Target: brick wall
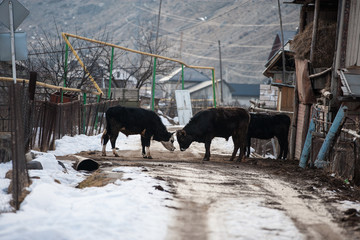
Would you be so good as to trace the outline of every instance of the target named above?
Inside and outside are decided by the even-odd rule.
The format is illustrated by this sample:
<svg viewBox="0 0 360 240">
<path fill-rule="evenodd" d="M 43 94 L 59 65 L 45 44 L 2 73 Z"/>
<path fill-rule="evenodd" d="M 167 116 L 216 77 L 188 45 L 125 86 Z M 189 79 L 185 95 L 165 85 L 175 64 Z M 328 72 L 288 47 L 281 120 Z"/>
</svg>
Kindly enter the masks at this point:
<svg viewBox="0 0 360 240">
<path fill-rule="evenodd" d="M 260 105 L 261 107 L 271 109 L 275 109 L 277 108 L 278 94 L 278 87 L 273 86 L 269 85 L 262 84 L 261 86 L 260 84 L 260 95 L 259 99 Z"/>
</svg>

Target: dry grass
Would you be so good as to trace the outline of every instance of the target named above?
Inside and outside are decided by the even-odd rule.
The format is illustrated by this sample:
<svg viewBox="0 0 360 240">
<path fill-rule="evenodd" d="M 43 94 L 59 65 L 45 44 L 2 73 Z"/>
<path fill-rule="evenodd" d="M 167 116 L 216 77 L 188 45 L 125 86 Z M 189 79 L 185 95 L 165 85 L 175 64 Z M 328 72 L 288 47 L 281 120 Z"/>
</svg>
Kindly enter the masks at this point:
<svg viewBox="0 0 360 240">
<path fill-rule="evenodd" d="M 317 41 L 315 47 L 313 67 L 317 68 L 324 67 L 332 67 L 333 59 L 335 48 L 336 27 L 336 23 L 327 23 L 321 20 L 318 24 Z M 295 53 L 295 57 L 299 59 L 310 59 L 310 54 L 312 35 L 313 27 L 313 23 L 309 23 L 306 27 L 303 32 L 296 35 L 292 43 L 292 49 Z"/>
</svg>

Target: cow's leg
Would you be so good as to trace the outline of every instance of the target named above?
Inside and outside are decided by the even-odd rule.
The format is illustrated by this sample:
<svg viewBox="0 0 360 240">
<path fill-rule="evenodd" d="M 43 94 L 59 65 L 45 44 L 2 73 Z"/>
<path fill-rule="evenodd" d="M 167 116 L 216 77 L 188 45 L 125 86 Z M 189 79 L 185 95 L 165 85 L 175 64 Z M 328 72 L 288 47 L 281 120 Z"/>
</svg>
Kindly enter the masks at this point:
<svg viewBox="0 0 360 240">
<path fill-rule="evenodd" d="M 203 161 L 209 161 L 210 159 L 210 152 L 211 140 L 212 139 L 208 140 L 209 139 L 205 140 L 205 155 L 203 159 Z"/>
<path fill-rule="evenodd" d="M 240 140 L 240 144 L 239 142 L 240 148 L 240 153 L 238 159 L 238 161 L 242 162 L 241 161 L 245 160 L 245 155 L 246 157 L 245 151 L 246 153 L 246 145 L 247 147 L 246 139 L 247 141 L 246 137 L 241 137 L 239 138 Z M 250 145 L 248 151 L 250 152 Z"/>
<path fill-rule="evenodd" d="M 288 151 L 288 141 L 289 140 L 285 139 L 284 144 L 284 149 L 283 158 L 284 160 L 287 159 Z"/>
<path fill-rule="evenodd" d="M 282 141 L 279 141 L 280 149 L 281 147 L 280 153 L 279 159 L 280 157 L 280 159 L 284 159 L 284 161 L 287 157 L 288 151 L 288 143 L 287 136 L 285 139 L 285 137 L 280 140 Z"/>
<path fill-rule="evenodd" d="M 142 150 L 143 159 L 144 158 L 152 159 L 152 157 L 150 153 L 150 138 L 148 138 L 141 136 Z"/>
<path fill-rule="evenodd" d="M 232 135 L 232 136 L 234 147 L 232 155 L 230 159 L 230 161 L 233 161 L 235 158 L 237 153 L 240 146 L 239 136 L 238 136 L 236 134 Z"/>
<path fill-rule="evenodd" d="M 109 135 L 108 135 L 106 130 L 105 130 L 101 138 L 103 146 L 102 149 L 102 156 L 106 156 L 106 147 L 107 143 L 109 140 Z"/>
<path fill-rule="evenodd" d="M 114 156 L 119 157 L 119 155 L 117 154 L 115 145 L 116 141 L 117 138 L 119 133 L 117 132 L 112 131 L 112 133 L 110 135 L 110 140 L 112 148 L 112 149 Z"/>
<path fill-rule="evenodd" d="M 287 157 L 288 149 L 288 145 L 287 138 L 282 137 L 278 137 L 278 141 L 280 146 L 280 152 L 278 156 L 278 159 L 286 159 Z"/>
<path fill-rule="evenodd" d="M 247 137 L 247 140 L 246 153 L 247 151 L 246 156 L 249 157 L 250 156 L 251 142 L 251 138 L 249 137 Z"/>
</svg>

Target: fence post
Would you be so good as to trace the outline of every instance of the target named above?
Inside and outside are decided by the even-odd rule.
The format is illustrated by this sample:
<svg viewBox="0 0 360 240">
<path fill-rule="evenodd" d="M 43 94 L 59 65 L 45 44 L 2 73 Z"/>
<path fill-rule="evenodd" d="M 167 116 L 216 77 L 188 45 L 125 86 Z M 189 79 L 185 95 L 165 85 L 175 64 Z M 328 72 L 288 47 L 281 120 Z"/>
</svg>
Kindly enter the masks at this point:
<svg viewBox="0 0 360 240">
<path fill-rule="evenodd" d="M 86 119 L 86 105 L 85 107 L 86 103 L 86 94 L 84 91 L 83 96 L 83 106 L 84 104 L 83 109 L 83 134 L 85 134 L 85 133 L 86 125 L 85 127 Z"/>
<path fill-rule="evenodd" d="M 63 87 L 66 87 L 67 74 L 68 66 L 68 48 L 69 48 L 67 44 L 65 44 L 65 56 L 64 71 L 64 78 Z M 63 103 L 63 93 L 61 90 L 61 103 Z M 66 37 L 67 39 L 69 38 L 67 37 Z"/>
<path fill-rule="evenodd" d="M 22 193 L 23 189 L 29 185 L 29 180 L 28 173 L 26 167 L 25 153 L 24 138 L 24 129 L 22 113 L 22 98 L 25 97 L 24 95 L 20 96 L 18 94 L 22 92 L 21 85 L 17 84 L 13 84 L 11 88 L 10 98 L 11 108 L 11 114 L 12 124 L 11 128 L 12 142 L 12 150 L 13 168 L 12 181 L 13 179 L 12 191 L 13 199 L 16 211 L 20 208 L 20 200 Z"/>
</svg>

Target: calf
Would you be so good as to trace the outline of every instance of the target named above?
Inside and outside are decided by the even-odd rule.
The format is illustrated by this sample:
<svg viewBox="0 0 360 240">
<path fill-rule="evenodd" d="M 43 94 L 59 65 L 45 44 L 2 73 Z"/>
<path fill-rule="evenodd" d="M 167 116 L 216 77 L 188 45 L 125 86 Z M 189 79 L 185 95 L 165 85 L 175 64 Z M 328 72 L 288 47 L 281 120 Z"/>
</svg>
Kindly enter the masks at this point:
<svg viewBox="0 0 360 240">
<path fill-rule="evenodd" d="M 115 143 L 120 131 L 127 136 L 137 134 L 141 134 L 142 153 L 143 157 L 151 159 L 150 150 L 150 140 L 152 139 L 161 142 L 165 148 L 172 152 L 176 149 L 173 144 L 174 140 L 173 133 L 168 132 L 160 118 L 155 112 L 139 108 L 131 108 L 119 106 L 109 108 L 106 112 L 106 121 L 107 125 L 102 137 L 103 148 L 102 151 L 102 155 L 106 157 L 106 145 L 109 139 L 111 143 L 114 156 L 119 156 L 116 151 L 115 147 Z"/>
<path fill-rule="evenodd" d="M 176 133 L 181 152 L 185 150 L 190 146 L 193 141 L 205 143 L 205 154 L 203 161 L 210 161 L 210 148 L 211 142 L 214 137 L 221 137 L 227 140 L 231 135 L 234 143 L 234 149 L 230 161 L 234 160 L 234 159 L 239 148 L 240 148 L 240 153 L 237 161 L 241 161 L 245 155 L 247 132 L 250 118 L 249 114 L 245 109 L 239 108 L 213 108 L 201 111 L 192 117 L 190 121 L 182 130 L 178 130 Z"/>
<path fill-rule="evenodd" d="M 280 159 L 286 159 L 288 152 L 288 134 L 291 121 L 289 116 L 282 114 L 274 115 L 258 114 L 250 113 L 251 118 L 248 130 L 247 143 L 247 158 L 250 154 L 251 138 L 268 139 L 275 137 L 277 138 L 280 146 L 280 153 L 278 157 Z"/>
</svg>

